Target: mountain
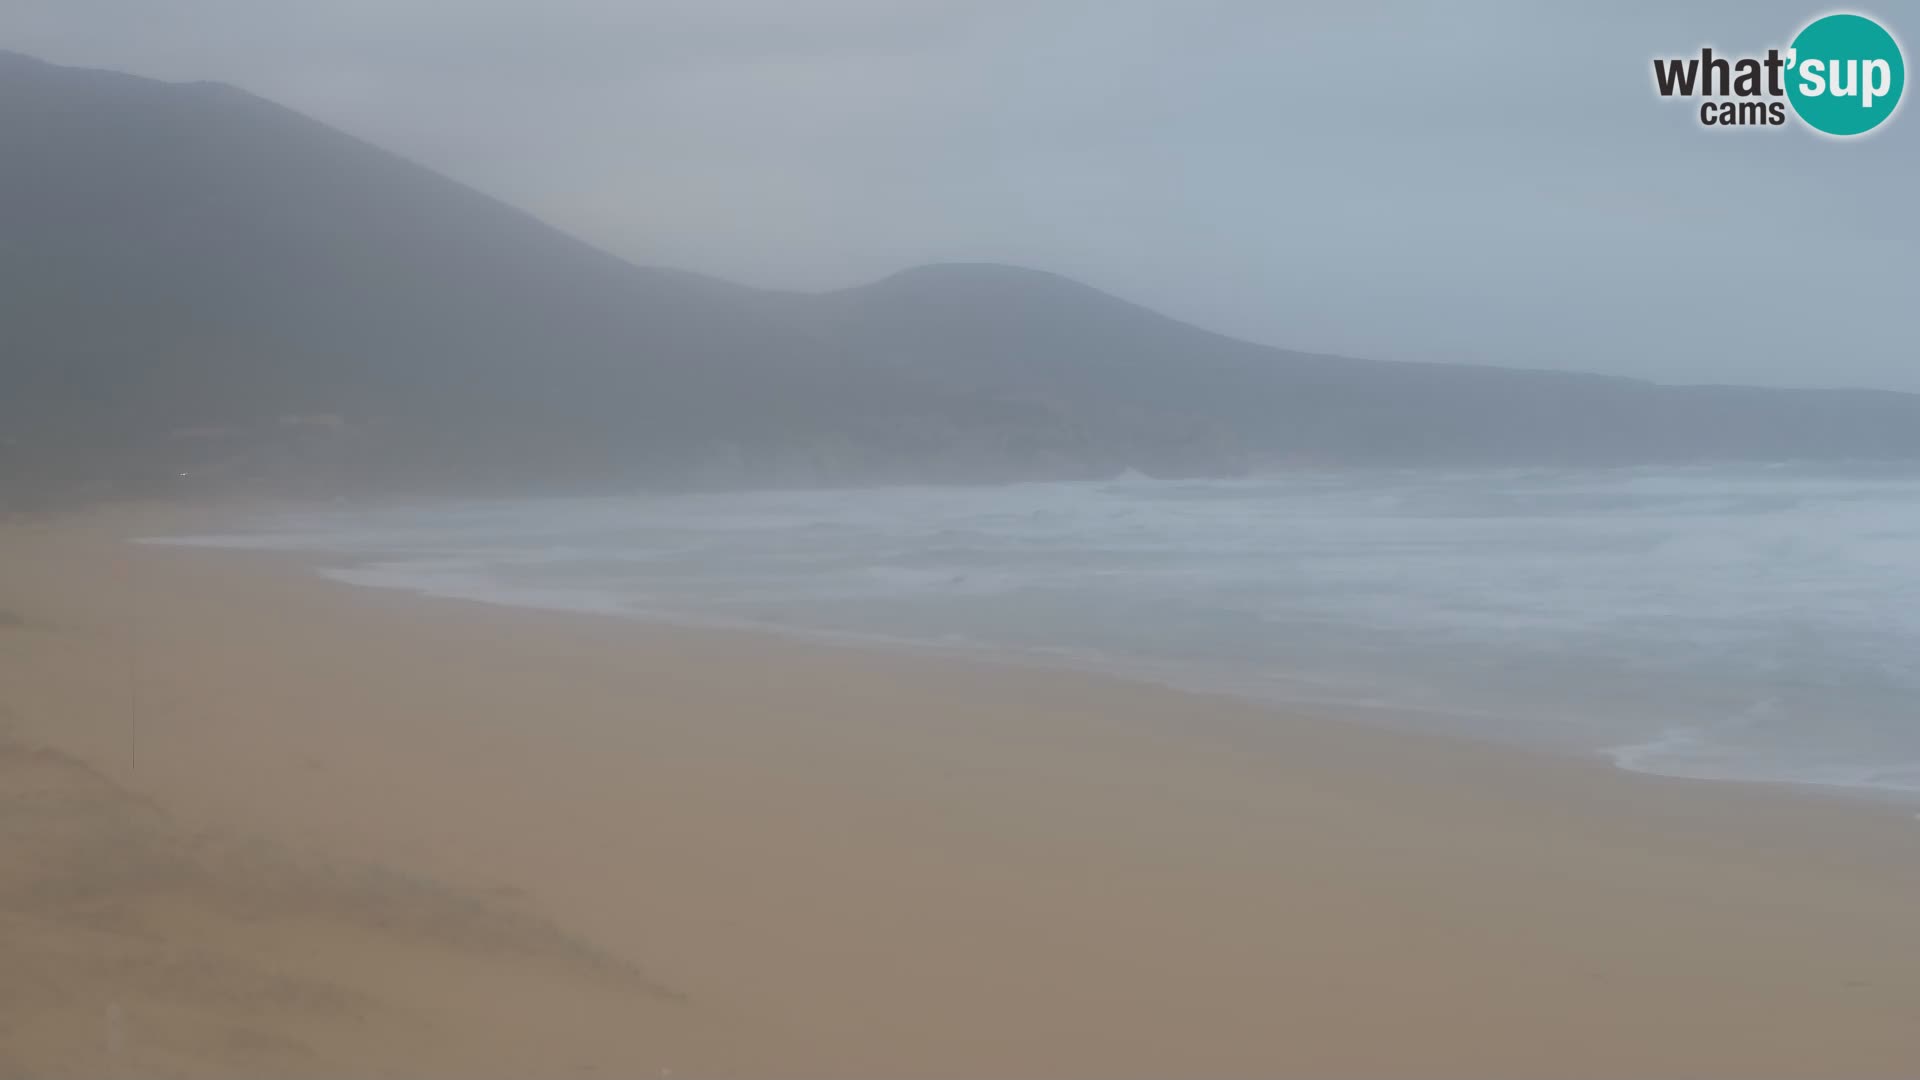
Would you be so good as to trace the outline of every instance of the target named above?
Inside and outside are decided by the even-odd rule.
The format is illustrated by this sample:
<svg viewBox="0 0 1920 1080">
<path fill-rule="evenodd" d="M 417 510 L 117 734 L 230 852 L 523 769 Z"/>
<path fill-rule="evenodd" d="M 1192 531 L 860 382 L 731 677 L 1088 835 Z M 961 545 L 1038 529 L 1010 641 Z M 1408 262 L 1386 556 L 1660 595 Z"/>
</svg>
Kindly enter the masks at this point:
<svg viewBox="0 0 1920 1080">
<path fill-rule="evenodd" d="M 44 460 L 108 461 L 147 457 L 156 446 L 191 457 L 210 442 L 258 447 L 282 418 L 331 418 L 355 430 L 367 471 L 392 482 L 495 484 L 612 480 L 626 463 L 740 435 L 775 439 L 783 425 L 831 424 L 844 406 L 801 369 L 823 368 L 826 350 L 791 333 L 784 304 L 728 283 L 631 266 L 464 187 L 277 106 L 218 84 L 170 85 L 3 56 L 0 63 L 0 357 L 11 392 L 0 403 L 0 424 Z M 885 378 L 860 388 L 893 408 Z"/>
<path fill-rule="evenodd" d="M 1209 333 L 1054 275 L 1008 267 L 936 266 L 911 270 L 873 285 L 827 296 L 835 339 L 871 354 L 883 354 L 958 387 L 988 387 L 1080 415 L 1186 417 L 1256 458 L 1402 464 L 1619 464 L 1739 459 L 1920 458 L 1920 396 L 1881 391 L 1668 386 L 1622 377 L 1477 366 L 1370 361 L 1280 350 Z"/>
<path fill-rule="evenodd" d="M 1227 472 L 1271 462 L 1625 462 L 1731 458 L 1920 456 L 1920 398 L 1900 394 L 1671 387 L 1598 376 L 1352 360 L 1272 349 L 1211 334 L 1051 274 L 983 264 L 923 267 L 859 288 L 815 296 L 763 291 L 682 272 L 633 266 L 464 186 L 279 106 L 224 85 L 163 83 L 0 53 L 0 440 L 0 504 L 23 493 L 246 486 L 278 490 L 504 490 L 1092 475 L 1131 466 L 1157 472 Z"/>
</svg>

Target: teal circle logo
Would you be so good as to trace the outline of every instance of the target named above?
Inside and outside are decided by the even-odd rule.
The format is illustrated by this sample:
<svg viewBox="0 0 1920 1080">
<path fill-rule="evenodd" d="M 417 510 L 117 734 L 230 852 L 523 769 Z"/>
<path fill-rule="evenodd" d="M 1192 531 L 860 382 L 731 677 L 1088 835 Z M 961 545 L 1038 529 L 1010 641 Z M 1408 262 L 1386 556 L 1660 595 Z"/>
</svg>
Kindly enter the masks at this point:
<svg viewBox="0 0 1920 1080">
<path fill-rule="evenodd" d="M 1829 14 L 1804 27 L 1792 42 L 1787 95 L 1798 117 L 1816 130 L 1835 136 L 1856 136 L 1874 129 L 1895 111 L 1904 87 L 1904 63 L 1898 44 L 1891 34 L 1874 20 L 1855 14 Z"/>
</svg>

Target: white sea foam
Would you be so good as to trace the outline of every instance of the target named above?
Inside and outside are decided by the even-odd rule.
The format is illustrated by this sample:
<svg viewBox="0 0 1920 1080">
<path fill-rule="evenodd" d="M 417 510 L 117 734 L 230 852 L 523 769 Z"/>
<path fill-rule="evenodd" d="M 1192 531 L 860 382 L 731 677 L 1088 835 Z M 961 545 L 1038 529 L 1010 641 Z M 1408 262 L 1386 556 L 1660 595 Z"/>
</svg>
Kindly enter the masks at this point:
<svg viewBox="0 0 1920 1080">
<path fill-rule="evenodd" d="M 1445 730 L 1609 753 L 1623 768 L 1699 778 L 1789 781 L 1892 790 L 1920 785 L 1920 468 L 1862 465 L 1662 469 L 1301 472 L 1224 481 L 1157 481 L 1134 473 L 1103 483 L 439 503 L 285 514 L 251 531 L 164 542 L 331 553 L 338 581 L 489 602 L 797 631 L 1039 657 L 1269 697 L 1364 703 L 1403 710 Z"/>
</svg>

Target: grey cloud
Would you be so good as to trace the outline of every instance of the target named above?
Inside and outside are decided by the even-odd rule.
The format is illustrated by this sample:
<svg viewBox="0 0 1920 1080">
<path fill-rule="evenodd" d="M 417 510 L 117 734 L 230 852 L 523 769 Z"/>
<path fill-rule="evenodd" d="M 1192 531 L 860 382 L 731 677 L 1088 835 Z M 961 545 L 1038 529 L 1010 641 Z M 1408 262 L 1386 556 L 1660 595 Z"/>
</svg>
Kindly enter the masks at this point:
<svg viewBox="0 0 1920 1080">
<path fill-rule="evenodd" d="M 15 0 L 0 16 L 0 44 L 63 62 L 237 83 L 428 163 L 640 262 L 682 266 L 769 286 L 826 289 L 942 258 L 1022 262 L 1063 272 L 1214 328 L 1276 344 L 1364 355 L 1593 369 L 1679 381 L 1872 385 L 1917 390 L 1920 221 L 1907 190 L 1920 159 L 1911 104 L 1888 131 L 1858 143 L 1826 142 L 1801 131 L 1707 132 L 1684 105 L 1653 96 L 1648 59 L 1699 48 L 1756 49 L 1783 42 L 1815 9 L 1788 2 L 1601 5 L 952 0 L 664 0 L 290 3 Z"/>
</svg>

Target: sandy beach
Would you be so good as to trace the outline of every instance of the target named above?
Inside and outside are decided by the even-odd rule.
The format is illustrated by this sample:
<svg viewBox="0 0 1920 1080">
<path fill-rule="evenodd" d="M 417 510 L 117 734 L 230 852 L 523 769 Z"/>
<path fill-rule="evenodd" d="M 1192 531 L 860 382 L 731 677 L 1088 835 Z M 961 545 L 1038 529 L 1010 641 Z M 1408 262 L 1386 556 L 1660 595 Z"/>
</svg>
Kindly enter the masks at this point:
<svg viewBox="0 0 1920 1080">
<path fill-rule="evenodd" d="M 126 536 L 175 530 L 184 511 L 120 510 L 0 524 L 0 1076 L 1252 1076 L 1887 1076 L 1920 1073 L 1920 825 L 1913 807 L 1783 789 L 1661 780 L 1591 762 L 1383 730 L 1112 679 L 413 597 L 328 583 L 292 557 L 128 545 Z"/>
</svg>

